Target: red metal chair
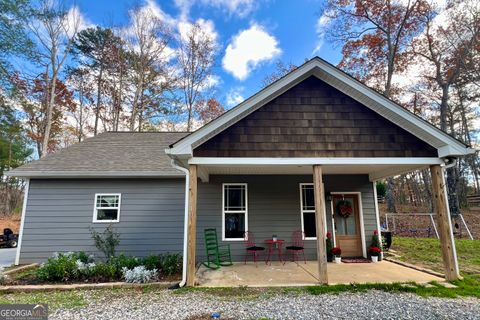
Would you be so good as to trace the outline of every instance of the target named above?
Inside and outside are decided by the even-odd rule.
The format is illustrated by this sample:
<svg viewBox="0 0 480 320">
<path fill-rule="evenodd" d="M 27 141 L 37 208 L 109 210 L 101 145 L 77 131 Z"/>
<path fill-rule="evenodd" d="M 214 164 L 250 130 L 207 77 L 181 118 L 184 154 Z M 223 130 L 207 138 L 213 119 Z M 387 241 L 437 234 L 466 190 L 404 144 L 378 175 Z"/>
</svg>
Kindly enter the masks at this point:
<svg viewBox="0 0 480 320">
<path fill-rule="evenodd" d="M 300 253 L 300 251 L 303 255 L 305 265 L 306 264 L 306 260 L 304 250 L 304 232 L 300 230 L 297 230 L 292 233 L 292 245 L 286 247 L 287 253 L 288 251 L 292 252 L 293 259 L 293 263 L 294 262 L 298 261 L 298 256 Z"/>
<path fill-rule="evenodd" d="M 245 231 L 245 240 L 246 250 L 245 259 L 245 263 L 246 265 L 248 255 L 251 254 L 253 255 L 253 259 L 255 263 L 256 266 L 257 264 L 257 257 L 259 253 L 265 250 L 265 248 L 260 246 L 256 246 L 254 236 L 252 232 L 247 231 L 246 233 Z"/>
</svg>

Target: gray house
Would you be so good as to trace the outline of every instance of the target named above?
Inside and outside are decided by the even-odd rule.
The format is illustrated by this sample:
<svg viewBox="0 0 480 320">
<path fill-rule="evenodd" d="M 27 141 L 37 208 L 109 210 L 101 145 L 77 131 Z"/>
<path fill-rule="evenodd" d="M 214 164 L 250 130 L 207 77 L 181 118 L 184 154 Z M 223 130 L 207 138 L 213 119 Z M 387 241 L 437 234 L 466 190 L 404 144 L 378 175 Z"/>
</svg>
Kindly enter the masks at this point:
<svg viewBox="0 0 480 320">
<path fill-rule="evenodd" d="M 320 282 L 327 282 L 325 248 L 326 233 L 331 232 L 335 245 L 342 247 L 344 256 L 366 256 L 372 234 L 380 228 L 375 185 L 376 180 L 424 168 L 431 168 L 432 186 L 447 278 L 454 279 L 458 276 L 458 267 L 442 171 L 457 158 L 475 151 L 319 58 L 314 58 L 237 106 L 193 133 L 149 133 L 111 132 L 102 134 L 11 171 L 9 175 L 27 178 L 28 184 L 23 211 L 17 263 L 39 262 L 60 251 L 95 251 L 89 228 L 102 229 L 111 224 L 121 233 L 120 251 L 137 256 L 166 252 L 184 252 L 184 278 L 189 286 L 194 284 L 196 264 L 204 260 L 203 229 L 216 228 L 221 242 L 231 244 L 234 261 L 243 260 L 245 253 L 245 231 L 252 232 L 259 242 L 274 235 L 289 240 L 293 231 L 302 230 L 307 259 L 318 260 Z"/>
</svg>

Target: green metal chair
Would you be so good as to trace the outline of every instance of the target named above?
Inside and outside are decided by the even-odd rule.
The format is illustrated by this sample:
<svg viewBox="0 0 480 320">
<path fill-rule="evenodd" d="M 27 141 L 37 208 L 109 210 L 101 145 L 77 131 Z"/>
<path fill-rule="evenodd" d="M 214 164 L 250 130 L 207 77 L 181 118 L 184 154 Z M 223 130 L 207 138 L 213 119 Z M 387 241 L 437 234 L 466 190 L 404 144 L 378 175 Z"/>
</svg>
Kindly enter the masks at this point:
<svg viewBox="0 0 480 320">
<path fill-rule="evenodd" d="M 229 244 L 225 245 L 218 245 L 218 241 L 216 229 L 212 228 L 213 229 L 204 229 L 204 238 L 205 242 L 206 254 L 207 261 L 202 264 L 211 269 L 217 269 L 223 266 L 231 266 L 232 264 L 231 253 Z"/>
</svg>

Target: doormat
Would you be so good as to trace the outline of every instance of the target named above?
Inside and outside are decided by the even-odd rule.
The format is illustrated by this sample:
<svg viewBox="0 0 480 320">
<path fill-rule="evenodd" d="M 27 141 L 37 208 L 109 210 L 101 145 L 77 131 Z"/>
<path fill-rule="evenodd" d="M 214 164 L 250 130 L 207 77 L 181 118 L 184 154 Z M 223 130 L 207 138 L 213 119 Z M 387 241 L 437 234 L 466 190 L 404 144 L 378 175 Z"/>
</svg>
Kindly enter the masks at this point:
<svg viewBox="0 0 480 320">
<path fill-rule="evenodd" d="M 367 259 L 362 257 L 363 258 L 342 258 L 341 262 L 342 261 L 344 263 L 371 263 L 371 260 Z"/>
</svg>

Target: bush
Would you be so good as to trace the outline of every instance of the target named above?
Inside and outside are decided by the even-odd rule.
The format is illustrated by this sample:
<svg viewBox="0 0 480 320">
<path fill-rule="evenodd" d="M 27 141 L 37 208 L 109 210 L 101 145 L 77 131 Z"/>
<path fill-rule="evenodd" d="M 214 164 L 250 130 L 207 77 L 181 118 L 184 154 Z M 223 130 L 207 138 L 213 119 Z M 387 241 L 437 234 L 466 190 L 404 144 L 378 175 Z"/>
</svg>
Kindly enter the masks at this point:
<svg viewBox="0 0 480 320">
<path fill-rule="evenodd" d="M 52 257 L 48 259 L 46 263 L 42 264 L 36 273 L 39 279 L 45 281 L 70 281 L 77 278 L 78 274 L 77 269 L 77 265 L 78 255 L 72 251 L 67 253 L 55 253 Z"/>
<path fill-rule="evenodd" d="M 123 268 L 132 269 L 140 265 L 140 259 L 137 258 L 132 256 L 127 256 L 122 253 L 122 254 L 119 255 L 110 259 L 109 262 L 111 264 L 115 267 L 116 271 L 117 278 L 120 278 L 122 275 L 122 270 Z"/>
<path fill-rule="evenodd" d="M 146 269 L 151 270 L 157 269 L 158 270 L 162 270 L 162 259 L 160 256 L 156 255 L 150 255 L 148 256 L 143 258 L 142 263 L 143 267 L 144 265 Z"/>
<path fill-rule="evenodd" d="M 179 273 L 182 271 L 182 256 L 178 253 L 168 253 L 160 255 L 160 264 L 159 268 L 163 274 L 167 275 L 171 275 Z"/>
<path fill-rule="evenodd" d="M 106 281 L 118 279 L 116 266 L 110 263 L 106 262 L 100 262 L 95 265 L 93 272 L 93 277 L 97 280 L 104 280 Z"/>
<path fill-rule="evenodd" d="M 105 256 L 107 260 L 108 260 L 115 256 L 116 248 L 120 242 L 120 234 L 113 229 L 112 225 L 110 225 L 104 230 L 103 234 L 98 232 L 91 227 L 90 230 L 92 237 L 98 250 L 102 252 Z"/>
<path fill-rule="evenodd" d="M 145 266 L 138 266 L 132 269 L 124 268 L 122 271 L 123 277 L 127 283 L 144 283 L 149 282 L 158 278 L 158 273 L 156 269 L 150 270 L 146 269 Z"/>
</svg>

